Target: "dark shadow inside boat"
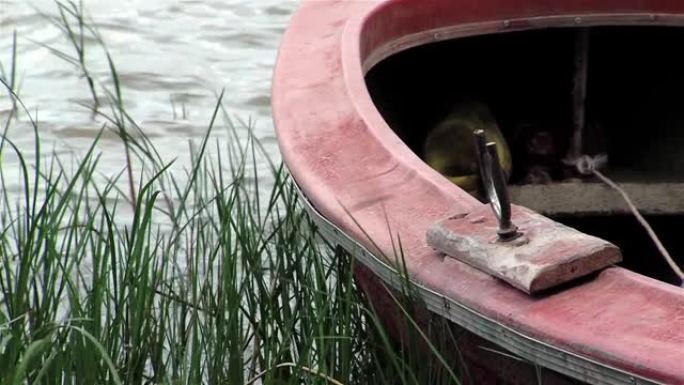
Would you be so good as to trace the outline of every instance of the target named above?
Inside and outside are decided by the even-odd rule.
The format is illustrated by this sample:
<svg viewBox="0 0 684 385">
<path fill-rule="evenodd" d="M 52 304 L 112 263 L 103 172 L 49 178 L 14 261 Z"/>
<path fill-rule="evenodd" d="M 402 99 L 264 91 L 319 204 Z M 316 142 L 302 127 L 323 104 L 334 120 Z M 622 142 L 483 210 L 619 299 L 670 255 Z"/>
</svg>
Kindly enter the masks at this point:
<svg viewBox="0 0 684 385">
<path fill-rule="evenodd" d="M 513 161 L 510 183 L 515 202 L 527 206 L 584 232 L 601 237 L 618 245 L 624 253 L 624 267 L 666 282 L 677 283 L 676 279 L 644 230 L 627 211 L 619 196 L 593 178 L 582 177 L 562 162 L 568 152 L 573 134 L 573 86 L 575 77 L 578 29 L 558 28 L 487 35 L 427 44 L 395 54 L 374 65 L 365 78 L 373 101 L 388 124 L 415 153 L 424 158 L 424 146 L 428 132 L 452 113 L 455 107 L 475 101 L 489 108 L 510 148 Z M 666 27 L 611 27 L 589 28 L 586 112 L 583 152 L 590 155 L 607 154 L 609 163 L 603 171 L 618 183 L 629 183 L 631 190 L 639 195 L 636 206 L 643 207 L 653 227 L 680 266 L 684 264 L 684 239 L 676 231 L 684 222 L 684 49 L 684 28 Z M 532 150 L 540 134 L 551 142 L 541 157 Z M 540 169 L 549 177 L 540 180 L 531 176 Z M 454 143 L 454 152 L 471 143 Z"/>
</svg>

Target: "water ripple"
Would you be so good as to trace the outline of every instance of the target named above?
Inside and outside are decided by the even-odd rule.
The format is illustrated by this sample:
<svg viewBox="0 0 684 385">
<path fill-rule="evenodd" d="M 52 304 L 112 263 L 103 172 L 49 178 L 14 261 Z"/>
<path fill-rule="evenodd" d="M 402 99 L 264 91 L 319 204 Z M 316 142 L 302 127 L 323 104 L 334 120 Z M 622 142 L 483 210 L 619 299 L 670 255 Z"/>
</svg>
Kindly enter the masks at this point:
<svg viewBox="0 0 684 385">
<path fill-rule="evenodd" d="M 280 38 L 297 3 L 293 0 L 263 0 L 247 2 L 239 0 L 127 0 L 91 0 L 86 3 L 89 16 L 100 31 L 117 66 L 127 108 L 148 136 L 159 140 L 165 154 L 187 153 L 187 141 L 200 139 L 205 132 L 218 92 L 226 90 L 226 106 L 229 112 L 246 121 L 251 118 L 256 121 L 255 133 L 277 158 L 277 150 L 270 118 L 270 79 Z M 77 153 L 84 150 L 106 122 L 89 111 L 92 101 L 87 85 L 79 69 L 59 58 L 41 45 L 45 45 L 73 56 L 73 50 L 57 28 L 40 13 L 57 14 L 53 0 L 0 0 L 0 64 L 9 69 L 13 30 L 17 31 L 19 47 L 18 73 L 22 86 L 19 93 L 31 111 L 39 111 L 41 134 L 44 140 L 65 143 Z M 94 41 L 87 41 L 86 60 L 98 83 L 112 86 L 106 57 Z M 33 132 L 20 122 L 9 132 L 14 141 L 26 145 L 29 153 Z M 3 91 L 0 95 L 0 120 L 9 116 L 10 101 Z M 114 154 L 105 166 L 113 170 L 120 170 L 121 154 Z M 117 136 L 108 131 L 101 140 L 108 142 L 115 141 Z M 46 143 L 45 147 L 67 148 Z"/>
</svg>

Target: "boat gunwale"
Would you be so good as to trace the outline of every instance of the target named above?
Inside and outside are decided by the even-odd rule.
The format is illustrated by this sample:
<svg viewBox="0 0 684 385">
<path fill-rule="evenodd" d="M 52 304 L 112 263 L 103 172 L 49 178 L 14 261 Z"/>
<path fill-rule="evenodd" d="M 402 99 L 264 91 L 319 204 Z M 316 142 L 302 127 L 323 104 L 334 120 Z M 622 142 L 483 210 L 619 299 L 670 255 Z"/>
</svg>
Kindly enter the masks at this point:
<svg viewBox="0 0 684 385">
<path fill-rule="evenodd" d="M 360 12 L 347 18 L 342 24 L 337 23 L 335 28 L 342 30 L 338 47 L 332 47 L 341 50 L 338 54 L 341 62 L 341 74 L 331 72 L 330 76 L 342 76 L 346 95 L 340 101 L 349 104 L 357 116 L 354 118 L 361 120 L 374 144 L 382 147 L 393 156 L 392 160 L 403 164 L 405 168 L 410 168 L 418 174 L 420 179 L 431 184 L 432 188 L 441 194 L 449 196 L 466 208 L 473 207 L 480 203 L 463 191 L 447 182 L 413 153 L 396 135 L 388 126 L 373 104 L 365 84 L 364 76 L 370 62 L 362 60 L 360 39 L 364 24 L 373 13 L 386 6 L 391 5 L 394 1 L 379 2 L 379 3 Z M 330 219 L 325 217 L 325 213 L 331 214 L 339 222 L 334 225 L 335 231 L 352 241 L 354 245 L 346 244 L 350 247 L 359 247 L 363 250 L 368 250 L 369 245 L 359 240 L 353 240 L 352 234 L 358 237 L 361 232 L 351 226 L 352 219 L 339 218 L 341 202 L 329 185 L 316 187 L 311 183 L 322 177 L 302 174 L 302 170 L 308 170 L 301 164 L 289 164 L 288 168 L 292 169 L 294 179 L 302 183 L 302 191 L 313 193 L 311 204 L 325 221 L 332 223 Z M 586 362 L 595 362 L 600 366 L 619 373 L 621 379 L 610 382 L 604 382 L 605 379 L 593 378 L 596 383 L 621 383 L 629 384 L 640 383 L 658 383 L 649 376 L 632 374 L 632 368 L 642 373 L 656 373 L 660 376 L 673 375 L 672 368 L 663 372 L 638 366 L 637 361 L 624 361 L 624 356 L 616 361 L 608 360 L 596 357 L 588 358 L 579 353 L 567 351 L 569 357 L 578 357 Z M 489 22 L 461 24 L 457 27 L 439 28 L 444 32 L 450 32 L 439 36 L 443 40 L 480 34 L 484 34 L 483 25 L 495 32 L 511 32 L 516 30 L 535 29 L 540 27 L 520 27 L 520 21 L 527 18 L 519 19 L 507 19 L 511 22 L 502 30 L 505 19 Z M 285 114 L 283 107 L 288 105 L 287 98 L 280 88 L 286 81 L 274 82 L 274 119 L 279 132 L 279 141 L 286 163 L 292 159 L 302 159 L 301 155 L 295 155 L 289 147 L 293 140 L 299 140 L 298 134 L 288 135 L 282 133 L 280 114 Z M 684 24 L 684 15 L 657 14 L 654 22 L 652 13 L 630 13 L 619 16 L 623 22 L 625 17 L 633 17 L 632 22 L 636 25 L 672 25 L 666 23 L 674 23 L 678 26 Z M 381 45 L 392 49 L 386 49 L 384 54 L 389 55 L 411 47 L 411 42 L 417 42 L 421 39 L 427 39 L 422 44 L 433 41 L 435 30 L 430 30 L 430 35 L 426 33 L 416 33 L 405 39 L 404 44 L 397 44 L 393 46 Z M 507 318 L 507 324 L 495 321 L 518 335 L 551 347 L 557 351 L 563 352 L 567 344 L 560 346 L 551 345 L 526 334 L 524 329 L 518 330 L 520 325 Z M 458 302 L 444 294 L 440 296 L 447 298 L 459 307 L 480 315 L 482 319 L 494 319 L 469 306 L 467 302 Z M 566 25 L 577 27 L 575 15 L 562 17 Z M 537 21 L 543 20 L 548 23 L 550 19 L 559 20 L 559 17 L 532 17 Z M 615 14 L 607 15 L 594 15 L 594 16 L 615 18 Z M 670 291 L 663 285 L 658 286 L 658 290 Z M 432 308 L 438 309 L 441 305 L 432 303 Z M 494 337 L 480 334 L 475 332 L 490 340 Z M 318 2 L 319 7 L 327 3 L 337 2 Z M 625 269 L 612 268 L 608 270 L 620 271 Z M 619 363 L 620 370 L 611 365 Z M 285 145 L 280 139 L 285 136 Z M 581 375 L 582 370 L 572 376 Z M 536 363 L 541 360 L 536 355 Z M 588 13 L 580 16 L 589 17 Z M 322 203 L 319 208 L 316 202 Z M 573 25 L 567 25 L 571 20 Z M 292 114 L 293 110 L 286 113 Z M 383 56 L 378 54 L 378 58 Z M 642 284 L 640 280 L 637 284 Z"/>
<path fill-rule="evenodd" d="M 428 310 L 505 349 L 523 359 L 582 381 L 610 385 L 624 384 L 641 385 L 659 385 L 663 383 L 623 370 L 582 355 L 563 349 L 530 336 L 481 313 L 474 309 L 428 287 L 408 276 L 411 287 L 416 289 L 421 301 Z M 332 244 L 339 245 L 371 271 L 383 282 L 395 290 L 401 290 L 406 284 L 406 277 L 362 244 L 356 241 L 324 216 L 316 209 L 294 180 L 294 186 L 306 212 L 316 225 L 319 232 L 324 239 Z"/>
<path fill-rule="evenodd" d="M 503 19 L 462 24 L 431 29 L 405 35 L 387 42 L 373 50 L 363 58 L 361 67 L 364 76 L 379 63 L 388 58 L 401 52 L 424 45 L 458 39 L 478 36 L 547 29 L 548 28 L 578 28 L 619 26 L 624 27 L 650 26 L 655 27 L 684 27 L 684 15 L 678 14 L 656 13 L 648 13 L 584 14 L 578 14 L 538 16 Z M 347 32 L 363 34 L 363 26 L 371 15 L 357 16 L 349 19 Z"/>
</svg>

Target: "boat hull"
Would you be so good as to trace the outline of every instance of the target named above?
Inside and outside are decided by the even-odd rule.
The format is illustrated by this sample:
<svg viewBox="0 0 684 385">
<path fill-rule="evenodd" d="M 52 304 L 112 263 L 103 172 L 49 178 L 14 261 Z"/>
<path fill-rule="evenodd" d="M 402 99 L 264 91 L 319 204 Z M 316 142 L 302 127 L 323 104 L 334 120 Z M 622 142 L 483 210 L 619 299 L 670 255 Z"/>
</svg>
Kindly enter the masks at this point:
<svg viewBox="0 0 684 385">
<path fill-rule="evenodd" d="M 380 282 L 395 289 L 403 282 L 397 275 L 395 249 L 400 238 L 408 277 L 429 312 L 525 360 L 584 382 L 599 384 L 684 384 L 684 291 L 615 266 L 581 283 L 539 296 L 530 296 L 457 260 L 444 257 L 425 244 L 425 231 L 430 225 L 448 216 L 463 215 L 478 209 L 481 204 L 423 163 L 394 133 L 373 105 L 364 81 L 364 74 L 382 59 L 410 47 L 446 39 L 535 28 L 605 25 L 684 25 L 684 3 L 672 1 L 541 1 L 512 2 L 500 0 L 477 1 L 341 1 L 313 0 L 304 2 L 294 17 L 283 42 L 274 76 L 273 97 L 274 119 L 282 155 L 324 237 L 348 250 L 368 271 L 358 275 L 361 286 Z M 368 289 L 369 296 L 375 298 L 377 291 Z"/>
</svg>

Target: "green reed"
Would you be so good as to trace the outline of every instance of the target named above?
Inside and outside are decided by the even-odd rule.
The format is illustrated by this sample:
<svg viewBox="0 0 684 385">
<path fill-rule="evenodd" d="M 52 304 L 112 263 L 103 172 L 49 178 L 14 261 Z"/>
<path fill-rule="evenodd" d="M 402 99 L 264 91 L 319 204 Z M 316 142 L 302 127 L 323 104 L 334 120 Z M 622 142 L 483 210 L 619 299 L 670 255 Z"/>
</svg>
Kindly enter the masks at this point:
<svg viewBox="0 0 684 385">
<path fill-rule="evenodd" d="M 233 140 L 211 141 L 208 130 L 183 179 L 171 173 L 168 164 L 142 169 L 135 206 L 126 224 L 119 221 L 120 212 L 130 210 L 128 194 L 117 187 L 120 177 L 98 178 L 98 156 L 95 152 L 97 137 L 74 171 L 54 156 L 45 161 L 39 145 L 30 160 L 7 138 L 6 155 L 18 158 L 23 189 L 17 198 L 5 193 L 0 203 L 0 383 L 111 383 L 115 384 L 172 383 L 249 383 L 255 376 L 265 383 L 364 383 L 370 380 L 388 384 L 405 377 L 407 383 L 421 383 L 417 356 L 412 369 L 406 355 L 392 343 L 377 315 L 364 306 L 365 298 L 352 281 L 352 262 L 345 252 L 322 243 L 300 204 L 296 191 L 281 165 L 271 168 L 272 187 L 260 188 L 257 168 L 246 166 L 265 155 L 250 137 L 239 145 Z M 211 142 L 215 149 L 213 158 L 205 154 Z M 5 192 L 6 168 L 0 167 Z"/>
<path fill-rule="evenodd" d="M 43 153 L 39 125 L 15 92 L 15 83 L 3 75 L 1 82 L 34 130 L 35 144 L 31 156 L 20 150 L 6 134 L 1 137 L 0 160 L 0 384 L 305 384 L 399 384 L 458 383 L 455 360 L 448 363 L 438 352 L 455 350 L 451 339 L 432 344 L 419 322 L 412 321 L 416 312 L 409 288 L 390 297 L 404 317 L 408 337 L 403 345 L 393 341 L 384 324 L 353 280 L 354 261 L 345 251 L 320 239 L 283 165 L 274 163 L 246 126 L 234 126 L 223 107 L 220 95 L 201 142 L 190 150 L 191 164 L 180 173 L 174 170 L 123 106 L 123 91 L 115 66 L 99 35 L 96 39 L 107 56 L 113 91 L 91 78 L 85 64 L 84 34 L 94 30 L 85 23 L 81 6 L 70 3 L 57 3 L 65 34 L 74 44 L 94 100 L 93 111 L 107 122 L 103 129 L 118 133 L 128 157 L 119 174 L 105 176 L 100 172 L 97 134 L 87 152 L 75 161 Z M 19 175 L 19 192 L 12 192 L 7 178 Z M 97 95 L 107 100 L 110 111 L 102 111 Z M 267 175 L 261 175 L 256 164 L 269 164 Z M 10 159 L 15 160 L 8 175 Z"/>
</svg>

